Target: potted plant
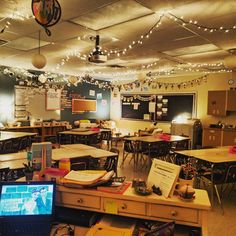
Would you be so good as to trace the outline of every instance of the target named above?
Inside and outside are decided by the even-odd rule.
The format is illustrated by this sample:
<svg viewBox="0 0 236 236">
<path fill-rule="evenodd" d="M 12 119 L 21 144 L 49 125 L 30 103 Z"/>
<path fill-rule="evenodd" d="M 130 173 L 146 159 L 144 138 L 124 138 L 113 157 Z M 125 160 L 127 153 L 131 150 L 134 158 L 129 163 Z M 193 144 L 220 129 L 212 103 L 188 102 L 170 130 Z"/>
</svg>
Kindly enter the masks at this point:
<svg viewBox="0 0 236 236">
<path fill-rule="evenodd" d="M 26 181 L 32 180 L 33 179 L 33 175 L 34 171 L 32 164 L 29 160 L 28 163 L 29 164 L 23 163 L 23 164 L 25 168 L 24 170 Z"/>
<path fill-rule="evenodd" d="M 192 165 L 189 161 L 188 163 L 181 166 L 181 168 L 179 176 L 179 185 L 188 185 L 193 186 L 195 171 L 196 173 L 196 168 L 192 166 Z"/>
</svg>

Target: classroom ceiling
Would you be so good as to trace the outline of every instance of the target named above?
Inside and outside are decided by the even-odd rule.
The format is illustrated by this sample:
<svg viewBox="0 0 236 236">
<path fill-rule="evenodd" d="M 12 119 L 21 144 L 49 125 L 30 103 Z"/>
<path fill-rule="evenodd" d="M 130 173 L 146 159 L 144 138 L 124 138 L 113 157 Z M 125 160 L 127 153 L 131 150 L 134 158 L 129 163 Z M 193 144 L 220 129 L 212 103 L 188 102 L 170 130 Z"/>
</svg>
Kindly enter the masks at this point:
<svg viewBox="0 0 236 236">
<path fill-rule="evenodd" d="M 98 78 L 111 79 L 120 79 L 135 75 L 151 73 L 156 76 L 160 75 L 196 73 L 203 71 L 210 71 L 215 72 L 229 68 L 224 63 L 227 57 L 234 55 L 236 48 L 236 0 L 206 0 L 202 1 L 188 0 L 79 0 L 58 0 L 62 11 L 61 19 L 57 24 L 49 28 L 51 36 L 47 35 L 44 30 L 33 18 L 30 0 L 1 0 L 0 15 L 0 56 L 0 65 L 19 67 L 26 69 L 35 69 L 31 62 L 33 55 L 38 53 L 39 31 L 41 29 L 41 52 L 47 59 L 47 65 L 41 70 L 74 75 L 90 74 Z M 100 45 L 104 53 L 108 54 L 107 62 L 94 64 L 88 61 L 88 54 L 93 50 L 95 43 L 94 39 L 97 33 L 100 37 Z"/>
</svg>

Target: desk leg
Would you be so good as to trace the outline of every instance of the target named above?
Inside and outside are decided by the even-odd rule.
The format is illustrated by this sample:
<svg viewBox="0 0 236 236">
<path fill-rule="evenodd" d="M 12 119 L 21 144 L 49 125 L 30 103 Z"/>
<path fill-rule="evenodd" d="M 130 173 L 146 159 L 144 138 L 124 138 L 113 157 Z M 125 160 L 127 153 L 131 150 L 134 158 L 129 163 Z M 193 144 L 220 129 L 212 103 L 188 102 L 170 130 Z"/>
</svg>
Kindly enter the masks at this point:
<svg viewBox="0 0 236 236">
<path fill-rule="evenodd" d="M 208 212 L 206 211 L 202 211 L 201 224 L 201 235 L 203 236 L 207 236 L 208 234 L 208 219 L 207 221 L 208 217 Z"/>
<path fill-rule="evenodd" d="M 214 164 L 212 164 L 211 167 L 211 200 L 212 208 L 214 208 Z"/>
</svg>

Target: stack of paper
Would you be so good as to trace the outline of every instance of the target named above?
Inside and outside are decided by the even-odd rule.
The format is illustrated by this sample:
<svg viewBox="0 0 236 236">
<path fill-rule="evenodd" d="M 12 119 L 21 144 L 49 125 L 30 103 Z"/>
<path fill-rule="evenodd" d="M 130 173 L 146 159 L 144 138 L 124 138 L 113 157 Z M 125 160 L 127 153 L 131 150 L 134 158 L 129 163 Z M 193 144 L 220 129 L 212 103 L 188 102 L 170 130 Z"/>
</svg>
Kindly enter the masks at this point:
<svg viewBox="0 0 236 236">
<path fill-rule="evenodd" d="M 67 184 L 87 185 L 91 185 L 99 181 L 107 172 L 104 170 L 84 170 L 76 171 L 72 170 L 66 175 L 62 181 L 62 183 Z"/>
</svg>

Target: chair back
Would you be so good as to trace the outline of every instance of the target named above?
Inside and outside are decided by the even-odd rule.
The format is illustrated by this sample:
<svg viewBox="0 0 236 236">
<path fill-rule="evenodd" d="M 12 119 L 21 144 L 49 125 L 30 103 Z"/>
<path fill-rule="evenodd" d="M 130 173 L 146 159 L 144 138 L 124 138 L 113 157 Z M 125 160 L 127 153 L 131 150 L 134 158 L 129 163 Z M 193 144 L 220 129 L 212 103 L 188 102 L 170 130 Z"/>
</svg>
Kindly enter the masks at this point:
<svg viewBox="0 0 236 236">
<path fill-rule="evenodd" d="M 108 172 L 113 170 L 115 173 L 117 177 L 117 169 L 119 154 L 119 150 L 115 148 L 111 148 L 110 151 L 111 152 L 117 153 L 117 156 L 107 157 L 104 165 L 104 169 Z"/>
<path fill-rule="evenodd" d="M 162 142 L 158 142 L 150 144 L 149 149 L 149 156 L 151 157 L 155 157 L 157 158 L 162 157 L 166 157 L 170 152 L 171 147 L 171 143 L 170 142 L 160 141 Z"/>
<path fill-rule="evenodd" d="M 1 168 L 0 171 L 0 182 L 7 181 L 8 179 L 8 174 L 10 170 L 10 168 L 6 167 L 8 168 Z"/>
<path fill-rule="evenodd" d="M 226 173 L 225 179 L 225 183 L 236 183 L 236 164 L 232 164 L 234 165 L 230 165 Z"/>
<path fill-rule="evenodd" d="M 132 142 L 133 141 L 128 140 L 124 140 L 124 150 L 123 148 L 124 152 L 133 153 L 135 152 L 135 148 Z"/>
<path fill-rule="evenodd" d="M 105 131 L 101 131 L 101 139 L 103 140 L 107 140 L 109 142 L 110 141 L 112 137 L 112 133 L 111 130 L 107 130 Z"/>
<path fill-rule="evenodd" d="M 80 157 L 78 158 L 71 158 L 70 161 L 71 168 L 69 169 L 74 170 L 85 170 L 90 169 L 90 157 L 86 157 L 80 158 Z"/>
<path fill-rule="evenodd" d="M 13 152 L 12 149 L 12 140 L 7 140 L 3 142 L 3 146 L 2 153 L 12 153 Z"/>
</svg>

